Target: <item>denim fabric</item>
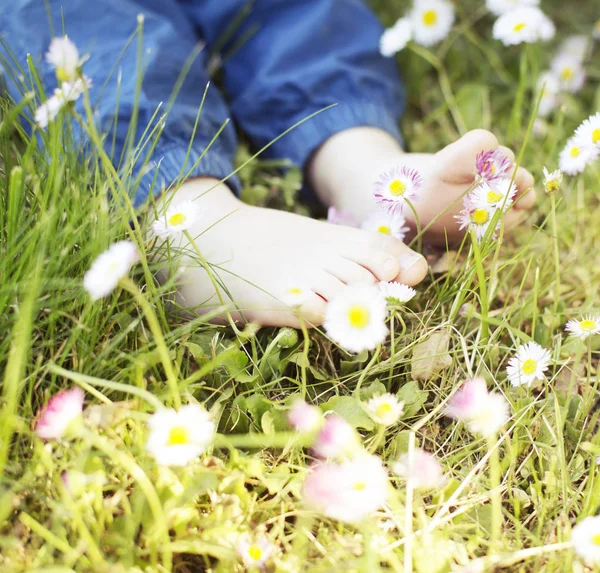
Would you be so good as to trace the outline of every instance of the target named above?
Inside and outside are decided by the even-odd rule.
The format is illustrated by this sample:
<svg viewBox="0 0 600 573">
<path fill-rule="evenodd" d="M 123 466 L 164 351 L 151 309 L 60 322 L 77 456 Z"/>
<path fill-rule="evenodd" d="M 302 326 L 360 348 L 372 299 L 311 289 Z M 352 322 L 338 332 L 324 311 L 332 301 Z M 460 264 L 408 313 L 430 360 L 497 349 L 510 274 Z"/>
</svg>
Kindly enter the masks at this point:
<svg viewBox="0 0 600 573">
<path fill-rule="evenodd" d="M 376 126 L 400 138 L 397 125 L 403 102 L 402 88 L 393 61 L 380 56 L 378 46 L 382 28 L 362 0 L 111 0 L 49 0 L 50 11 L 42 0 L 13 0 L 0 7 L 0 32 L 24 70 L 29 53 L 42 75 L 45 90 L 50 94 L 56 83 L 54 73 L 43 57 L 52 36 L 65 32 L 89 58 L 84 68 L 95 84 L 90 93 L 97 106 L 100 125 L 107 134 L 115 129 L 114 163 L 118 163 L 125 148 L 127 131 L 134 114 L 139 67 L 137 37 L 127 46 L 138 25 L 138 15 L 144 15 L 143 54 L 144 81 L 138 97 L 137 137 L 138 141 L 160 103 L 165 106 L 186 61 L 200 42 L 207 44 L 194 61 L 167 118 L 164 131 L 136 192 L 135 205 L 141 204 L 151 191 L 158 192 L 177 178 L 190 148 L 187 171 L 204 154 L 197 166 L 188 173 L 190 177 L 205 175 L 222 179 L 231 173 L 237 138 L 232 123 L 228 124 L 207 152 L 206 147 L 230 115 L 257 148 L 267 145 L 296 123 L 332 104 L 337 105 L 306 121 L 274 143 L 266 153 L 269 157 L 286 158 L 302 168 L 313 151 L 332 134 L 354 126 Z M 209 77 L 206 71 L 209 52 L 218 47 L 225 56 L 223 60 L 225 98 L 213 85 L 209 88 L 191 148 L 190 144 L 198 110 Z M 19 91 L 30 88 L 28 74 L 20 78 L 9 72 L 6 79 L 11 96 L 19 100 Z M 234 177 L 227 181 L 234 190 L 239 190 L 239 181 Z M 11 58 L 0 46 L 0 55 Z M 107 146 L 111 145 L 113 133 L 107 139 Z"/>
</svg>

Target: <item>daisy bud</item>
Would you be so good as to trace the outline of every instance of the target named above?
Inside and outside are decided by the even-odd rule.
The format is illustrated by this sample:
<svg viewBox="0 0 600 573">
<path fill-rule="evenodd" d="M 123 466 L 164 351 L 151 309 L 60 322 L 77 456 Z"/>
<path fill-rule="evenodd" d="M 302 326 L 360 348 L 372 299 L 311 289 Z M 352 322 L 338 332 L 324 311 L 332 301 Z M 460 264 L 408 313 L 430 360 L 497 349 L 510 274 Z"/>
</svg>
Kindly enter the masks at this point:
<svg viewBox="0 0 600 573">
<path fill-rule="evenodd" d="M 563 176 L 561 171 L 557 170 L 551 173 L 543 166 L 544 180 L 544 186 L 545 190 L 548 194 L 552 194 L 559 191 L 562 182 Z"/>
<path fill-rule="evenodd" d="M 298 342 L 298 333 L 294 328 L 285 327 L 280 329 L 278 334 L 276 338 L 277 340 L 277 346 L 282 349 L 286 349 L 295 346 Z"/>
<path fill-rule="evenodd" d="M 434 455 L 418 448 L 411 453 L 402 454 L 399 459 L 392 467 L 393 471 L 399 476 L 404 478 L 414 489 L 427 490 L 435 489 L 443 486 L 448 481 L 443 472 L 442 466 Z"/>
<path fill-rule="evenodd" d="M 572 531 L 572 541 L 575 552 L 590 566 L 600 565 L 600 516 L 592 516 L 584 519 L 575 526 Z"/>
<path fill-rule="evenodd" d="M 378 424 L 385 426 L 390 426 L 396 424 L 403 412 L 404 403 L 400 401 L 394 395 L 387 393 L 370 399 L 366 406 L 368 412 L 372 419 Z"/>
<path fill-rule="evenodd" d="M 43 439 L 54 439 L 61 438 L 67 434 L 69 428 L 82 414 L 84 398 L 84 392 L 80 387 L 75 387 L 71 389 L 62 391 L 51 397 L 45 406 L 40 410 L 35 428 L 36 434 Z"/>
<path fill-rule="evenodd" d="M 318 434 L 312 449 L 315 455 L 322 458 L 337 458 L 344 457 L 358 448 L 359 442 L 356 432 L 345 420 L 335 414 L 332 414 L 325 417 L 322 427 Z"/>
<path fill-rule="evenodd" d="M 289 424 L 297 431 L 301 433 L 309 433 L 314 432 L 322 426 L 323 422 L 323 417 L 321 411 L 318 407 L 310 405 L 301 400 L 296 400 L 288 413 L 287 419 Z"/>
<path fill-rule="evenodd" d="M 246 534 L 241 537 L 238 542 L 236 547 L 236 551 L 243 563 L 246 569 L 251 570 L 256 568 L 263 570 L 267 561 L 269 560 L 273 553 L 274 549 L 273 545 L 266 536 L 260 536 L 253 539 L 250 535 Z"/>
</svg>

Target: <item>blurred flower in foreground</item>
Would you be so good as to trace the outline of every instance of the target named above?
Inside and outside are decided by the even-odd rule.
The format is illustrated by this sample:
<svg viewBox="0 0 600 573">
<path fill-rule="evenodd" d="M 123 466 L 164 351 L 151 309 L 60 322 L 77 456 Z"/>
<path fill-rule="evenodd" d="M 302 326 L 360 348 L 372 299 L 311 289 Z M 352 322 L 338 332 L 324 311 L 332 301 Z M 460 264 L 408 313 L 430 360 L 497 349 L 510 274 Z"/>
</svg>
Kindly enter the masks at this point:
<svg viewBox="0 0 600 573">
<path fill-rule="evenodd" d="M 46 56 L 46 61 L 52 65 L 55 69 L 57 78 L 60 82 L 72 81 L 76 76 L 81 63 L 78 50 L 75 44 L 66 36 L 54 38 L 51 42 Z"/>
<path fill-rule="evenodd" d="M 386 29 L 380 39 L 380 53 L 386 57 L 390 57 L 394 55 L 405 48 L 405 47 L 412 38 L 413 32 L 411 19 L 407 18 L 401 18 L 390 28 Z"/>
<path fill-rule="evenodd" d="M 406 480 L 414 489 L 427 490 L 435 489 L 443 486 L 448 481 L 443 472 L 442 466 L 434 455 L 417 447 L 412 453 L 406 453 L 400 456 L 397 462 L 393 464 L 392 468 L 395 473 Z"/>
<path fill-rule="evenodd" d="M 313 466 L 305 481 L 303 489 L 303 498 L 307 506 L 327 517 L 350 523 L 359 522 L 368 517 L 383 506 L 387 498 L 388 488 L 388 476 L 379 457 L 365 454 L 356 458 L 340 463 L 323 462 Z"/>
<path fill-rule="evenodd" d="M 378 424 L 385 426 L 390 426 L 396 423 L 399 419 L 403 412 L 404 403 L 398 400 L 397 397 L 390 393 L 386 393 L 372 398 L 367 402 L 366 408 L 371 418 Z"/>
<path fill-rule="evenodd" d="M 416 290 L 404 284 L 396 282 L 389 282 L 381 281 L 378 286 L 382 294 L 386 300 L 389 306 L 397 306 L 409 302 L 416 294 Z"/>
<path fill-rule="evenodd" d="M 515 45 L 523 43 L 534 43 L 541 40 L 546 41 L 552 39 L 555 34 L 555 27 L 552 21 L 538 8 L 534 6 L 522 6 L 501 15 L 495 23 L 493 29 L 493 37 L 501 41 L 507 46 Z"/>
<path fill-rule="evenodd" d="M 215 428 L 208 412 L 198 404 L 189 404 L 181 407 L 178 411 L 169 408 L 158 411 L 149 418 L 148 425 L 150 432 L 147 443 L 147 450 L 156 460 L 158 464 L 169 466 L 184 466 L 199 456 L 212 441 Z"/>
<path fill-rule="evenodd" d="M 296 400 L 292 405 L 287 416 L 288 423 L 297 431 L 303 433 L 313 432 L 319 429 L 323 424 L 323 416 L 321 411 L 318 407 L 310 405 L 302 400 Z"/>
<path fill-rule="evenodd" d="M 495 15 L 499 16 L 516 8 L 526 6 L 537 6 L 540 4 L 540 0 L 486 0 L 486 5 L 489 10 Z"/>
<path fill-rule="evenodd" d="M 329 207 L 327 214 L 327 222 L 332 224 L 341 225 L 352 227 L 357 227 L 358 223 L 351 213 L 348 211 L 343 209 L 339 210 L 334 207 Z"/>
<path fill-rule="evenodd" d="M 35 431 L 38 436 L 43 439 L 55 439 L 63 437 L 66 433 L 71 423 L 79 417 L 80 417 L 83 409 L 84 396 L 84 392 L 80 387 L 75 387 L 68 390 L 61 391 L 50 398 L 44 407 L 39 411 L 35 427 Z"/>
<path fill-rule="evenodd" d="M 554 172 L 550 172 L 543 166 L 544 180 L 544 185 L 545 191 L 549 194 L 559 191 L 562 183 L 563 176 L 561 170 L 555 170 Z"/>
<path fill-rule="evenodd" d="M 49 98 L 36 109 L 34 116 L 36 123 L 43 129 L 47 128 L 48 123 L 55 120 L 61 110 L 77 100 L 85 90 L 90 88 L 92 84 L 90 79 L 85 76 L 82 78 L 78 78 L 71 82 L 63 82 L 61 88 L 54 89 L 54 95 Z"/>
<path fill-rule="evenodd" d="M 357 353 L 364 349 L 371 350 L 384 341 L 388 331 L 385 322 L 387 314 L 386 301 L 375 286 L 352 285 L 347 287 L 337 296 L 330 301 L 325 310 L 324 327 L 328 336 L 346 350 Z"/>
<path fill-rule="evenodd" d="M 499 150 L 492 150 L 490 151 L 481 152 L 476 156 L 475 171 L 478 176 L 489 184 L 504 179 L 509 178 L 512 165 L 508 157 Z"/>
<path fill-rule="evenodd" d="M 154 221 L 152 227 L 155 234 L 160 237 L 176 236 L 191 228 L 197 221 L 199 217 L 199 208 L 194 201 L 187 200 L 179 203 L 170 205 L 163 217 L 162 215 Z"/>
<path fill-rule="evenodd" d="M 422 179 L 420 175 L 416 170 L 404 166 L 392 168 L 388 173 L 383 173 L 375 184 L 374 198 L 382 207 L 391 211 L 402 211 L 406 205 L 407 201 L 414 202 L 419 200 L 420 196 L 420 189 L 422 185 Z"/>
<path fill-rule="evenodd" d="M 452 3 L 446 0 L 415 0 L 413 9 L 410 15 L 415 42 L 423 46 L 429 47 L 438 43 L 447 37 L 451 29 L 455 19 L 454 7 Z"/>
<path fill-rule="evenodd" d="M 572 528 L 572 542 L 575 551 L 589 566 L 600 565 L 600 516 L 592 516 L 584 519 Z"/>
<path fill-rule="evenodd" d="M 375 211 L 362 223 L 360 227 L 365 230 L 385 234 L 400 240 L 404 239 L 409 228 L 406 225 L 406 220 L 401 212 L 397 212 Z"/>
<path fill-rule="evenodd" d="M 586 78 L 585 70 L 584 70 L 581 59 L 565 53 L 560 53 L 551 61 L 551 71 L 558 82 L 561 90 L 570 93 L 577 93 L 583 88 Z"/>
<path fill-rule="evenodd" d="M 455 420 L 465 422 L 470 431 L 475 434 L 479 434 L 485 437 L 493 436 L 505 425 L 509 417 L 508 404 L 501 394 L 488 392 L 486 381 L 479 376 L 466 381 L 463 385 L 452 397 L 449 401 L 446 408 L 446 415 Z"/>
<path fill-rule="evenodd" d="M 344 419 L 335 414 L 325 415 L 323 425 L 318 434 L 312 449 L 314 455 L 325 459 L 332 458 L 341 458 L 349 456 L 354 452 L 360 450 L 360 444 L 357 433 Z"/>
<path fill-rule="evenodd" d="M 600 334 L 600 316 L 593 316 L 589 315 L 577 320 L 571 320 L 567 322 L 565 329 L 570 335 L 581 339 L 585 339 L 592 335 Z"/>
<path fill-rule="evenodd" d="M 284 304 L 293 308 L 298 308 L 308 301 L 312 291 L 307 287 L 300 284 L 299 284 L 286 288 L 280 296 L 280 299 Z"/>
<path fill-rule="evenodd" d="M 110 246 L 106 251 L 99 255 L 90 268 L 85 274 L 83 282 L 85 290 L 90 294 L 93 301 L 106 296 L 111 293 L 117 285 L 120 279 L 124 278 L 129 272 L 131 268 L 138 260 L 138 253 L 134 244 L 129 241 L 119 241 Z"/>
<path fill-rule="evenodd" d="M 531 342 L 519 346 L 515 355 L 509 361 L 506 371 L 509 380 L 513 386 L 531 385 L 535 381 L 541 381 L 546 380 L 544 373 L 548 368 L 551 361 L 551 356 L 549 351 L 545 349 L 535 342 Z"/>
<path fill-rule="evenodd" d="M 246 568 L 251 569 L 257 568 L 262 570 L 273 553 L 273 545 L 266 536 L 260 536 L 253 539 L 249 534 L 241 536 L 237 544 L 236 550 Z"/>
</svg>

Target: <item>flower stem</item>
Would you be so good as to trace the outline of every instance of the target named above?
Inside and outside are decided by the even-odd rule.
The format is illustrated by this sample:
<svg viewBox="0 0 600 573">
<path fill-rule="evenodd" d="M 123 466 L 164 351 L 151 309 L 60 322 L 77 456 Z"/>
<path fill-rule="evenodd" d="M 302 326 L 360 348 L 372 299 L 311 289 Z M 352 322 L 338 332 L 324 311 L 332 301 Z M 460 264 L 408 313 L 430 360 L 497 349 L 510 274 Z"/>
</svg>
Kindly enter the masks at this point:
<svg viewBox="0 0 600 573">
<path fill-rule="evenodd" d="M 485 273 L 481 252 L 474 230 L 471 229 L 470 233 L 471 237 L 475 265 L 478 278 L 480 298 L 482 322 L 481 323 L 481 341 L 484 346 L 487 342 L 489 337 L 489 325 L 487 320 L 488 318 L 489 308 L 488 297 Z"/>
<path fill-rule="evenodd" d="M 558 314 L 558 307 L 560 299 L 560 257 L 558 239 L 558 227 L 556 217 L 556 201 L 555 194 L 551 193 L 551 214 L 552 230 L 554 250 L 555 281 L 555 288 L 553 308 L 555 316 Z"/>
<path fill-rule="evenodd" d="M 306 365 L 308 362 L 308 356 L 310 344 L 310 340 L 308 334 L 305 322 L 299 310 L 297 315 L 300 322 L 301 330 L 303 334 L 303 359 L 300 366 L 301 368 L 301 395 L 303 400 L 307 399 L 306 398 L 307 388 L 307 380 Z"/>
<path fill-rule="evenodd" d="M 362 372 L 358 380 L 354 393 L 355 397 L 359 397 L 360 390 L 363 383 L 368 373 L 372 367 L 375 363 L 379 356 L 381 351 L 381 345 L 378 345 L 371 359 L 367 365 Z"/>
<path fill-rule="evenodd" d="M 488 448 L 490 457 L 489 461 L 490 465 L 490 480 L 492 520 L 491 531 L 491 539 L 490 548 L 495 550 L 499 542 L 502 530 L 502 501 L 500 489 L 501 475 L 501 468 L 499 454 L 499 449 L 497 446 L 497 436 L 493 435 L 488 438 Z"/>
</svg>

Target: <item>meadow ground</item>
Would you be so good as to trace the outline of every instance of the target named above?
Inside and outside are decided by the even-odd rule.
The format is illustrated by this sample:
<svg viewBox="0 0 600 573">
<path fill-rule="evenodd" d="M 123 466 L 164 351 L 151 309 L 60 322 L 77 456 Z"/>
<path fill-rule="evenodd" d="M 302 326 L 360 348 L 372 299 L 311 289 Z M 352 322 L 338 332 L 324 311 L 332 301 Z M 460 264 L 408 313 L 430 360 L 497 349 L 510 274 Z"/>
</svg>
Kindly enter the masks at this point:
<svg viewBox="0 0 600 573">
<path fill-rule="evenodd" d="M 532 129 L 538 73 L 546 69 L 561 39 L 575 33 L 588 34 L 600 14 L 597 1 L 544 2 L 544 9 L 558 25 L 553 43 L 506 47 L 491 38 L 492 19 L 479 1 L 457 1 L 457 22 L 448 38 L 431 50 L 411 44 L 397 56 L 409 94 L 403 129 L 411 150 L 434 151 L 475 127 L 491 128 L 537 178 L 539 202 L 516 230 L 476 246 L 469 239 L 452 251 L 426 251 L 432 270 L 412 301 L 393 315 L 390 338 L 376 353 L 348 354 L 318 331 L 216 327 L 203 318 L 180 320 L 166 306 L 174 281 L 160 285 L 146 256 L 152 241 L 119 199 L 133 182 L 125 169 L 117 174 L 101 150 L 100 135 L 92 128 L 90 108 L 62 114 L 40 137 L 29 137 L 20 119 L 21 108 L 35 105 L 31 98 L 21 105 L 5 102 L 0 117 L 0 359 L 2 410 L 0 421 L 0 572 L 39 572 L 239 571 L 262 553 L 269 571 L 396 571 L 425 573 L 503 571 L 587 571 L 571 547 L 572 526 L 598 511 L 600 495 L 598 424 L 598 363 L 600 335 L 583 341 L 563 332 L 566 321 L 600 313 L 600 165 L 596 161 L 581 175 L 567 178 L 554 197 L 542 192 L 542 168 L 557 169 L 559 153 L 580 121 L 600 109 L 598 44 L 586 65 L 588 80 L 580 94 L 565 94 L 563 105 L 545 121 L 546 130 Z M 359 431 L 363 446 L 390 467 L 402 454 L 420 447 L 437 456 L 447 480 L 431 491 L 420 492 L 390 471 L 390 491 L 385 505 L 354 525 L 312 512 L 303 501 L 303 484 L 312 462 L 311 434 L 294 434 L 285 419 L 291 403 L 304 392 L 306 401 L 339 414 Z M 179 400 L 204 404 L 218 431 L 204 455 L 182 467 L 159 466 L 146 449 L 148 417 L 163 405 L 174 406 Z M 479 375 L 509 403 L 510 418 L 500 433 L 487 441 L 444 415 L 449 398 L 472 375 Z M 297 201 L 300 176 L 294 169 L 282 176 L 275 164 L 257 158 L 241 169 L 245 200 L 304 213 L 308 208 Z M 142 256 L 125 283 L 106 298 L 92 302 L 81 280 L 96 257 L 115 241 L 127 238 L 136 244 Z M 33 431 L 36 412 L 55 392 L 78 386 L 86 392 L 84 421 L 70 437 L 43 441 Z M 512 388 L 505 367 L 519 344 L 533 340 L 549 350 L 552 358 L 545 382 Z M 376 424 L 363 407 L 371 397 L 390 391 L 405 403 L 400 421 L 388 427 Z M 85 162 L 72 142 L 70 124 L 85 123 L 91 142 Z M 385 25 L 391 25 L 406 7 L 392 0 L 372 0 Z M 245 164 L 251 155 L 242 145 L 237 165 Z"/>
</svg>

